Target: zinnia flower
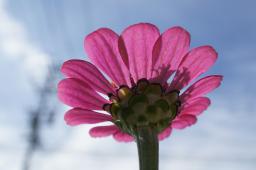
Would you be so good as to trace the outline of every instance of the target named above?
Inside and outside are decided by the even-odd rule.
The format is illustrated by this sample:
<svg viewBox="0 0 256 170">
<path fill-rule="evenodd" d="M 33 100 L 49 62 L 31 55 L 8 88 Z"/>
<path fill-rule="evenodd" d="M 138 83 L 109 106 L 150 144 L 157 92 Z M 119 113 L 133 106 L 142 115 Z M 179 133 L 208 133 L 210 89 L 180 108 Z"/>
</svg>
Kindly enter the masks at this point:
<svg viewBox="0 0 256 170">
<path fill-rule="evenodd" d="M 222 79 L 222 75 L 213 75 L 205 77 L 195 81 L 199 76 L 207 71 L 215 62 L 217 58 L 217 52 L 210 46 L 201 46 L 193 49 L 189 49 L 190 43 L 190 35 L 184 28 L 178 27 L 173 27 L 160 34 L 158 28 L 152 24 L 144 23 L 140 23 L 127 27 L 120 36 L 110 29 L 106 28 L 101 28 L 90 34 L 86 37 L 84 43 L 85 50 L 93 64 L 87 61 L 81 60 L 69 60 L 64 63 L 61 69 L 62 72 L 67 78 L 61 81 L 58 86 L 58 95 L 60 100 L 73 108 L 65 113 L 65 120 L 69 125 L 90 124 L 94 124 L 104 122 L 109 122 L 113 125 L 97 126 L 92 128 L 89 133 L 93 137 L 104 137 L 112 135 L 116 140 L 126 142 L 133 141 L 136 134 L 136 129 L 147 125 L 156 131 L 159 141 L 169 136 L 173 129 L 182 129 L 188 126 L 195 124 L 197 120 L 197 116 L 207 109 L 210 104 L 210 99 L 204 96 L 219 86 Z M 167 82 L 172 75 L 172 81 Z"/>
</svg>

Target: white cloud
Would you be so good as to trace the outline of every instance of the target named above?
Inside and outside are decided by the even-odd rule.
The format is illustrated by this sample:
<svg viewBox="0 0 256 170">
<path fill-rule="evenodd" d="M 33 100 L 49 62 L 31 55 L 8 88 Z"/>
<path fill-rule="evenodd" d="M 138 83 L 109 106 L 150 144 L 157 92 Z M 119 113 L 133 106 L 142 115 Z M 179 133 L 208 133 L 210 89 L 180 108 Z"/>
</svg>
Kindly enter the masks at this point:
<svg viewBox="0 0 256 170">
<path fill-rule="evenodd" d="M 16 170 L 20 169 L 26 143 L 24 142 L 26 138 L 26 129 L 24 128 L 26 121 L 23 111 L 27 103 L 31 103 L 33 97 L 31 91 L 31 86 L 27 89 L 29 83 L 27 81 L 31 79 L 39 84 L 43 81 L 50 61 L 48 54 L 45 53 L 31 41 L 24 26 L 18 21 L 10 15 L 5 6 L 6 1 L 0 0 L 0 61 L 1 71 L 0 69 L 1 86 L 0 93 L 1 93 L 0 116 L 0 131 L 1 135 L 0 146 L 0 169 Z"/>
<path fill-rule="evenodd" d="M 1 0 L 0 3 L 0 51 L 1 57 L 5 57 L 14 62 L 20 62 L 21 67 L 25 69 L 28 75 L 36 81 L 42 81 L 45 75 L 47 68 L 49 64 L 49 58 L 48 54 L 44 53 L 39 47 L 35 46 L 28 36 L 26 31 L 21 23 L 13 18 L 6 10 L 5 5 L 5 1 Z"/>
</svg>

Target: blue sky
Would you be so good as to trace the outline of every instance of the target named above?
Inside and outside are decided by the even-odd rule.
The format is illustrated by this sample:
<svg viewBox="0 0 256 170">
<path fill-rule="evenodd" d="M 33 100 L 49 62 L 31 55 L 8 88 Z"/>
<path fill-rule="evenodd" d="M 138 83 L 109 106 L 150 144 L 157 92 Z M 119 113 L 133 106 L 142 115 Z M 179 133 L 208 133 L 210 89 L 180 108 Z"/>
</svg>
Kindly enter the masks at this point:
<svg viewBox="0 0 256 170">
<path fill-rule="evenodd" d="M 0 76 L 2 80 L 0 84 L 0 133 L 0 161 L 0 169 L 13 170 L 18 170 L 22 161 L 22 155 L 26 145 L 24 137 L 27 133 L 26 122 L 26 109 L 35 104 L 36 96 L 31 79 L 39 84 L 43 81 L 47 67 L 52 61 L 60 63 L 68 59 L 75 58 L 87 59 L 83 49 L 83 42 L 84 36 L 100 27 L 109 27 L 120 33 L 126 26 L 139 22 L 150 22 L 156 25 L 163 31 L 172 26 L 179 25 L 185 27 L 190 33 L 192 37 L 192 47 L 207 44 L 214 46 L 219 54 L 219 59 L 212 69 L 206 74 L 224 74 L 224 80 L 221 88 L 209 95 L 212 100 L 212 105 L 199 119 L 196 125 L 183 131 L 175 131 L 170 138 L 161 143 L 161 169 L 198 170 L 204 169 L 233 170 L 253 170 L 256 166 L 256 139 L 255 135 L 256 121 L 255 91 L 256 81 L 256 57 L 254 52 L 256 45 L 256 17 L 255 10 L 256 2 L 252 0 L 228 0 L 224 1 L 218 0 L 213 1 L 197 0 L 186 1 L 178 0 L 165 1 L 139 0 L 122 1 L 118 0 L 75 0 L 71 1 L 67 0 L 60 1 L 46 0 L 28 0 L 24 1 L 14 0 L 0 0 Z M 52 134 L 50 129 L 46 129 L 46 134 L 51 136 L 53 142 L 47 142 L 46 149 L 38 152 L 33 159 L 33 167 L 40 170 L 59 169 L 67 170 L 73 168 L 78 170 L 88 168 L 94 170 L 103 169 L 116 169 L 120 166 L 125 166 L 124 170 L 137 168 L 137 156 L 135 144 L 123 144 L 117 143 L 111 139 L 90 139 L 87 134 L 88 126 L 72 128 L 65 125 L 62 117 L 64 112 L 60 112 Z M 100 166 L 98 162 L 99 158 L 103 162 Z M 43 165 L 37 168 L 38 164 Z"/>
</svg>

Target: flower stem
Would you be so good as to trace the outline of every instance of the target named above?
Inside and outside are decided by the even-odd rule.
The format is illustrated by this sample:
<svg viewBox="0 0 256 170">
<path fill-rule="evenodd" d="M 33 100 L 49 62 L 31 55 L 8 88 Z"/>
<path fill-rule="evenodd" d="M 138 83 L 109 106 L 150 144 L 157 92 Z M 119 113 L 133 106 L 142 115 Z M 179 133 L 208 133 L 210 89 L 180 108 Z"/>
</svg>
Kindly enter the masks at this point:
<svg viewBox="0 0 256 170">
<path fill-rule="evenodd" d="M 157 132 L 152 128 L 149 126 L 143 126 L 137 128 L 136 139 L 139 157 L 139 162 L 140 170 L 158 170 L 158 159 L 159 153 L 158 155 L 159 149 L 158 140 L 157 136 Z"/>
</svg>

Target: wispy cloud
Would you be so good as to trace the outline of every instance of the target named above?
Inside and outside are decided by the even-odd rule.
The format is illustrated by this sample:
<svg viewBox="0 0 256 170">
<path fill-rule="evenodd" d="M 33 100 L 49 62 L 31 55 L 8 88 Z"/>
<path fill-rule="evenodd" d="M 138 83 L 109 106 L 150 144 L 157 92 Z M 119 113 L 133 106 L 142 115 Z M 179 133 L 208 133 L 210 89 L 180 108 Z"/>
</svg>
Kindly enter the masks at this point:
<svg viewBox="0 0 256 170">
<path fill-rule="evenodd" d="M 28 34 L 21 23 L 11 16 L 8 12 L 5 7 L 5 1 L 1 0 L 0 3 L 0 47 L 1 59 L 6 58 L 14 62 L 18 62 L 20 66 L 26 70 L 28 76 L 30 76 L 36 81 L 42 80 L 45 75 L 49 62 L 49 58 L 48 54 L 44 53 L 39 47 L 35 46 L 33 42 L 29 39 Z M 15 72 L 15 68 L 11 68 L 14 69 Z"/>
<path fill-rule="evenodd" d="M 30 40 L 28 33 L 22 24 L 12 16 L 6 8 L 6 1 L 0 0 L 0 66 L 1 70 L 0 74 L 1 82 L 0 95 L 1 93 L 0 106 L 0 131 L 1 135 L 0 146 L 0 169 L 16 170 L 21 167 L 22 155 L 26 143 L 24 142 L 26 130 L 26 121 L 23 110 L 27 107 L 27 104 L 32 103 L 33 96 L 32 87 L 29 81 L 30 79 L 39 85 L 44 79 L 48 66 L 50 62 L 49 55 L 44 52 Z"/>
</svg>

